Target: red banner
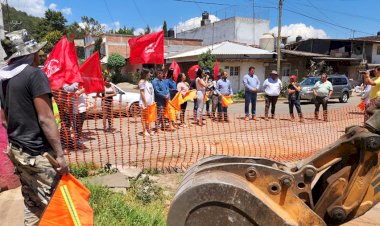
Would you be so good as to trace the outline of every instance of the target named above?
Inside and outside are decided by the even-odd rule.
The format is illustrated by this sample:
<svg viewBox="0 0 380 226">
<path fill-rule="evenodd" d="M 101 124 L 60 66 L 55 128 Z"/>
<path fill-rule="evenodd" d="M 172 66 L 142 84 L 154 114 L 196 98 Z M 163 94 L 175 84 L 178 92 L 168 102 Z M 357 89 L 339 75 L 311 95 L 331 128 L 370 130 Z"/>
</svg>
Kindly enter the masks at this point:
<svg viewBox="0 0 380 226">
<path fill-rule="evenodd" d="M 133 38 L 128 41 L 130 48 L 130 56 L 129 60 L 131 64 L 164 64 L 164 31 L 162 31 L 150 34 L 135 38 Z"/>
<path fill-rule="evenodd" d="M 95 92 L 98 93 L 104 92 L 104 80 L 102 74 L 100 62 L 99 52 L 97 51 L 92 55 L 84 62 L 80 68 L 80 72 L 82 77 L 83 82 L 83 86 L 85 89 L 86 94 Z"/>
<path fill-rule="evenodd" d="M 219 65 L 217 59 L 216 60 L 214 68 L 214 80 L 217 80 L 217 77 L 219 73 Z"/>
<path fill-rule="evenodd" d="M 177 79 L 178 79 L 178 75 L 179 75 L 181 71 L 180 72 L 180 68 L 179 66 L 175 60 L 174 59 L 169 68 L 173 68 L 174 69 L 173 76 L 174 81 L 178 82 Z"/>
<path fill-rule="evenodd" d="M 71 84 L 75 82 L 82 82 L 81 76 L 79 70 L 78 62 L 77 57 L 73 51 L 72 43 L 70 44 L 65 35 L 56 45 L 48 56 L 48 57 L 44 64 L 43 70 L 46 74 L 49 80 L 50 84 L 52 90 L 56 90 L 61 88 L 65 84 Z"/>
</svg>

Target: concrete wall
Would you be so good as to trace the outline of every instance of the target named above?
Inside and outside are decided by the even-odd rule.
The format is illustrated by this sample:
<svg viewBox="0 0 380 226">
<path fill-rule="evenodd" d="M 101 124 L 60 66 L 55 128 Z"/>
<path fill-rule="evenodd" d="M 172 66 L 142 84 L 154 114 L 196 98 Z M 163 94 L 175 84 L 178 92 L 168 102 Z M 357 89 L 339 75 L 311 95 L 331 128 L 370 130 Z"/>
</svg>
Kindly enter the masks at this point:
<svg viewBox="0 0 380 226">
<path fill-rule="evenodd" d="M 378 56 L 377 51 L 377 49 L 380 48 L 380 44 L 374 44 L 372 50 L 372 63 L 375 64 L 380 64 L 380 53 Z"/>
<path fill-rule="evenodd" d="M 261 36 L 265 33 L 269 32 L 269 22 L 270 21 L 266 20 L 255 19 L 254 24 L 252 18 L 245 18 L 237 17 L 237 19 L 235 22 L 236 41 L 242 43 L 246 43 L 252 45 L 252 44 L 257 45 L 259 45 L 259 40 Z"/>
<path fill-rule="evenodd" d="M 239 76 L 229 76 L 229 81 L 230 79 L 232 86 L 234 94 L 235 93 L 241 90 L 244 90 L 243 79 L 244 75 L 246 75 L 250 66 L 254 66 L 255 68 L 255 74 L 258 76 L 262 86 L 265 76 L 265 70 L 264 63 L 259 61 L 253 61 L 255 60 L 251 61 L 242 61 L 244 62 L 236 61 L 225 61 L 219 62 L 219 70 L 222 69 L 226 71 L 227 71 L 225 68 L 226 66 L 231 67 L 240 67 L 240 69 Z"/>
<path fill-rule="evenodd" d="M 199 39 L 203 39 L 203 45 L 211 45 L 212 43 L 216 43 L 224 41 L 231 41 L 248 44 L 250 45 L 255 44 L 259 45 L 259 40 L 263 33 L 269 32 L 269 21 L 257 19 L 237 17 L 234 17 L 216 22 L 202 27 L 196 28 L 191 30 L 178 33 L 176 37 L 178 38 Z"/>
</svg>

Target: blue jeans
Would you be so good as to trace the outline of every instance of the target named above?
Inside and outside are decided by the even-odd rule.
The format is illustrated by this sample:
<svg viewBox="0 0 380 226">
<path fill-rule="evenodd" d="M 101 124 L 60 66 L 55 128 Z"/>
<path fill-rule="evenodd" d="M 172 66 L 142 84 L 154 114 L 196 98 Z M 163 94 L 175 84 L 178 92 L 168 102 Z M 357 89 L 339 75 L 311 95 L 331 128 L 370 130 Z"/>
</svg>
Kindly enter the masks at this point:
<svg viewBox="0 0 380 226">
<path fill-rule="evenodd" d="M 248 116 L 249 116 L 249 105 L 251 102 L 251 112 L 252 116 L 255 116 L 256 114 L 256 109 L 257 93 L 253 93 L 253 92 L 246 91 L 245 94 L 245 115 Z"/>
</svg>

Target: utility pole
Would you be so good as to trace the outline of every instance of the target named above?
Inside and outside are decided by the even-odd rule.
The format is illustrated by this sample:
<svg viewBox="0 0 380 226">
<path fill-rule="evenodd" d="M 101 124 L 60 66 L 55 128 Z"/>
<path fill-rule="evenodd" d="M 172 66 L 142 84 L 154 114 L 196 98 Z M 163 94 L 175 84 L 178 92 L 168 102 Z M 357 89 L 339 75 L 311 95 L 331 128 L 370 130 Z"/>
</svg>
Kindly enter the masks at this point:
<svg viewBox="0 0 380 226">
<path fill-rule="evenodd" d="M 255 0 L 252 0 L 252 8 L 253 12 L 252 10 L 253 20 L 253 43 L 254 47 L 256 45 L 255 40 L 256 42 L 255 37 Z"/>
<path fill-rule="evenodd" d="M 282 8 L 283 0 L 279 0 L 279 8 L 278 25 L 278 29 L 277 46 L 277 72 L 279 75 L 281 79 L 282 77 L 282 75 L 280 70 L 281 68 L 281 47 L 280 49 L 281 41 L 281 30 L 282 12 Z"/>
</svg>

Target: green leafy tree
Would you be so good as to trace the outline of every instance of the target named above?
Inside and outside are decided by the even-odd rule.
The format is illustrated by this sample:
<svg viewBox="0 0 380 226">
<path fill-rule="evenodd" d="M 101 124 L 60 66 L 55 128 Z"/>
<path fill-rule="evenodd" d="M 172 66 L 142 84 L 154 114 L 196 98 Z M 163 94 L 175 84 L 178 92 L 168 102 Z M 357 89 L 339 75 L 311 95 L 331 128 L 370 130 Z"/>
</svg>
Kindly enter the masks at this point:
<svg viewBox="0 0 380 226">
<path fill-rule="evenodd" d="M 97 51 L 98 51 L 100 55 L 101 51 L 101 47 L 102 41 L 103 41 L 101 37 L 95 40 L 93 53 Z"/>
<path fill-rule="evenodd" d="M 215 64 L 216 59 L 214 55 L 211 54 L 211 50 L 209 49 L 208 51 L 199 55 L 198 60 L 198 64 L 201 68 L 210 70 L 211 74 L 212 75 L 213 75 L 213 71 Z"/>
<path fill-rule="evenodd" d="M 112 80 L 112 81 L 116 83 L 119 82 L 121 74 L 121 69 L 125 64 L 126 62 L 124 58 L 120 54 L 114 53 L 110 55 L 108 59 L 107 67 L 113 71 Z"/>
<path fill-rule="evenodd" d="M 71 34 L 75 36 L 73 37 L 76 39 L 82 39 L 84 38 L 86 34 L 84 29 L 81 28 L 77 22 L 75 22 L 73 23 L 68 26 L 67 27 L 67 33 L 69 37 Z"/>
<path fill-rule="evenodd" d="M 61 12 L 48 9 L 45 13 L 45 16 L 39 24 L 40 33 L 39 33 L 37 38 L 38 40 L 42 40 L 49 32 L 55 31 L 59 31 L 63 33 L 64 35 L 66 32 L 66 28 L 65 24 L 67 21 Z"/>
<path fill-rule="evenodd" d="M 43 50 L 45 53 L 49 53 L 51 52 L 53 48 L 62 37 L 63 35 L 64 34 L 60 31 L 55 30 L 48 33 L 47 34 L 45 37 L 43 37 L 42 41 L 46 41 L 47 43 L 43 49 Z"/>
<path fill-rule="evenodd" d="M 81 18 L 82 23 L 84 26 L 84 30 L 86 34 L 90 34 L 97 35 L 104 33 L 104 26 L 101 25 L 98 21 L 91 17 L 83 16 Z"/>
<path fill-rule="evenodd" d="M 168 32 L 166 20 L 165 20 L 163 24 L 164 36 L 164 37 L 168 37 Z"/>
<path fill-rule="evenodd" d="M 130 35 L 134 35 L 135 28 L 134 27 L 128 28 L 124 26 L 125 27 L 121 28 L 114 33 L 119 34 L 123 34 Z"/>
<path fill-rule="evenodd" d="M 144 30 L 144 35 L 149 34 L 151 33 L 151 29 L 149 25 L 148 24 Z"/>
</svg>

